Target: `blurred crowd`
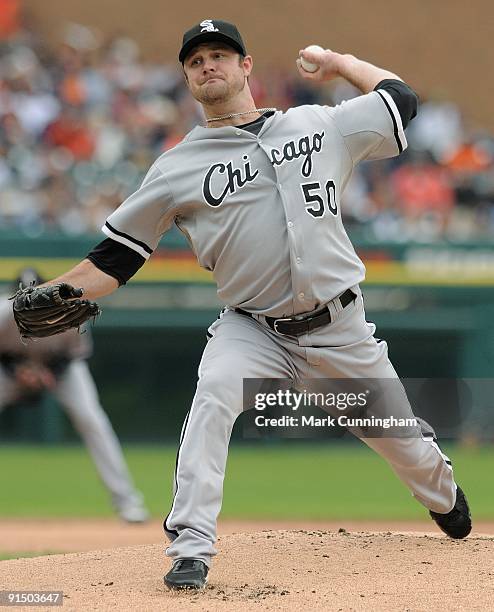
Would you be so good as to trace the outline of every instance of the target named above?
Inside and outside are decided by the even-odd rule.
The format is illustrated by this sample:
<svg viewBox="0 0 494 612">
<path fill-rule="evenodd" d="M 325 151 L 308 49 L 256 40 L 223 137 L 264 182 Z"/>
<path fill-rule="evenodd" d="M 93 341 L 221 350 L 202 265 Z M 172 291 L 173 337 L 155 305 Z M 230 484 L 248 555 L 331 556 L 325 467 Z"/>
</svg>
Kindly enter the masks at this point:
<svg viewBox="0 0 494 612">
<path fill-rule="evenodd" d="M 175 56 L 160 63 L 143 62 L 137 42 L 123 36 L 106 39 L 83 25 L 67 24 L 61 45 L 49 49 L 33 30 L 12 25 L 9 32 L 0 22 L 0 227 L 16 228 L 33 237 L 54 229 L 71 235 L 99 230 L 108 214 L 136 189 L 155 157 L 177 143 L 194 125 L 204 122 L 200 108 L 188 94 Z M 342 207 L 349 229 L 380 240 L 475 239 L 494 236 L 494 139 L 491 133 L 468 127 L 458 108 L 451 102 L 433 98 L 422 101 L 419 114 L 407 131 L 409 150 L 397 159 L 359 165 L 347 186 Z M 299 104 L 314 103 L 335 104 L 358 93 L 346 84 L 337 81 L 326 87 L 314 88 L 302 81 L 294 71 L 272 66 L 256 72 L 250 81 L 257 104 L 282 109 Z"/>
</svg>

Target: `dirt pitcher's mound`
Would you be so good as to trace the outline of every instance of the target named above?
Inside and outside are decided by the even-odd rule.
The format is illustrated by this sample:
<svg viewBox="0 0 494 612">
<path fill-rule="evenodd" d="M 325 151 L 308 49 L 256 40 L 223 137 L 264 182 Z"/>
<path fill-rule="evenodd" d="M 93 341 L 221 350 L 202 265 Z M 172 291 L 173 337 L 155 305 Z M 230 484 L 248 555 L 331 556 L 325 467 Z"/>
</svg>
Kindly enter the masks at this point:
<svg viewBox="0 0 494 612">
<path fill-rule="evenodd" d="M 454 541 L 440 536 L 402 535 L 394 533 L 360 533 L 295 530 L 224 535 L 217 544 L 220 552 L 214 563 L 207 588 L 199 593 L 172 593 L 165 588 L 161 578 L 171 563 L 164 556 L 164 546 L 150 545 L 91 552 L 4 561 L 0 563 L 0 581 L 2 590 L 64 590 L 64 611 L 109 610 L 169 611 L 198 610 L 216 611 L 277 610 L 346 611 L 353 610 L 372 611 L 463 610 L 467 611 L 492 609 L 494 598 L 493 537 L 472 537 L 463 541 Z"/>
</svg>

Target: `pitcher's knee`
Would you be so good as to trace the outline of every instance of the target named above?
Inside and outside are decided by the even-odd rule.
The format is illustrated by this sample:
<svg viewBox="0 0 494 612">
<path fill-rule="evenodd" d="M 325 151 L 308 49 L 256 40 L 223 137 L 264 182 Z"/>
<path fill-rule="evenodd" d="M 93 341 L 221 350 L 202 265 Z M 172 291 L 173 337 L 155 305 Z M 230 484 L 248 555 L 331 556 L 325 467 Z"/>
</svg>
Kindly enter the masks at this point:
<svg viewBox="0 0 494 612">
<path fill-rule="evenodd" d="M 422 438 L 381 438 L 378 443 L 369 445 L 384 458 L 395 466 L 404 466 L 409 467 L 413 465 L 420 466 L 421 462 L 429 458 L 432 447 L 425 442 Z"/>
</svg>

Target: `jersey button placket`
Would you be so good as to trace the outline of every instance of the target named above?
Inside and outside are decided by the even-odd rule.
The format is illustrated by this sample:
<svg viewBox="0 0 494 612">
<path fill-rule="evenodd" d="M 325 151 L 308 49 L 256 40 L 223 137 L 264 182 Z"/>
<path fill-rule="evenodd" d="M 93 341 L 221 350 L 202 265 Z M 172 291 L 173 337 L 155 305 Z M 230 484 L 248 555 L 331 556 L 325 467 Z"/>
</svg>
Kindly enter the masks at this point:
<svg viewBox="0 0 494 612">
<path fill-rule="evenodd" d="M 291 192 L 286 191 L 282 194 L 282 184 L 278 181 L 278 189 L 286 211 L 292 218 L 288 220 L 287 224 L 288 230 L 288 242 L 291 256 L 292 278 L 292 282 L 294 298 L 304 305 L 304 310 L 307 303 L 307 297 L 311 292 L 307 292 L 307 286 L 308 278 L 304 271 L 300 249 L 304 247 L 302 243 L 297 244 L 297 228 L 302 221 L 299 219 L 296 227 L 291 214 L 297 215 L 297 210 L 293 207 L 297 204 L 289 199 Z M 286 193 L 288 197 L 284 197 Z M 301 226 L 303 229 L 303 222 Z"/>
<path fill-rule="evenodd" d="M 288 189 L 284 189 L 282 178 L 283 174 L 290 171 L 283 167 L 275 167 L 276 179 L 276 187 L 279 193 L 283 206 L 287 220 L 288 236 L 288 241 L 291 263 L 291 276 L 294 300 L 306 304 L 306 293 L 303 281 L 303 271 L 300 266 L 302 260 L 299 254 L 299 250 L 297 247 L 297 231 L 293 218 L 297 218 L 297 208 L 296 203 L 291 201 L 290 196 L 292 192 Z M 290 174 L 284 176 L 290 185 Z"/>
</svg>

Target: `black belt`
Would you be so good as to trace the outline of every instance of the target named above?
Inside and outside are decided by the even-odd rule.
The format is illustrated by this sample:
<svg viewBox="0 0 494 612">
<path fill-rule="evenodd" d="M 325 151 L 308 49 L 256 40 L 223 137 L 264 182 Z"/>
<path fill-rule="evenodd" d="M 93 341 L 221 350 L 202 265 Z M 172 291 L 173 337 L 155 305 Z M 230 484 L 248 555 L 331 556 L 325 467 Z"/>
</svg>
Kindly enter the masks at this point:
<svg viewBox="0 0 494 612">
<path fill-rule="evenodd" d="M 266 316 L 265 319 L 270 328 L 281 335 L 294 336 L 299 336 L 323 326 L 331 323 L 331 314 L 327 304 L 325 306 L 311 312 L 284 318 L 277 318 Z M 339 301 L 343 309 L 356 299 L 356 294 L 350 289 L 348 289 L 335 299 Z M 235 312 L 250 317 L 254 316 L 250 313 L 240 308 L 235 308 Z"/>
</svg>

